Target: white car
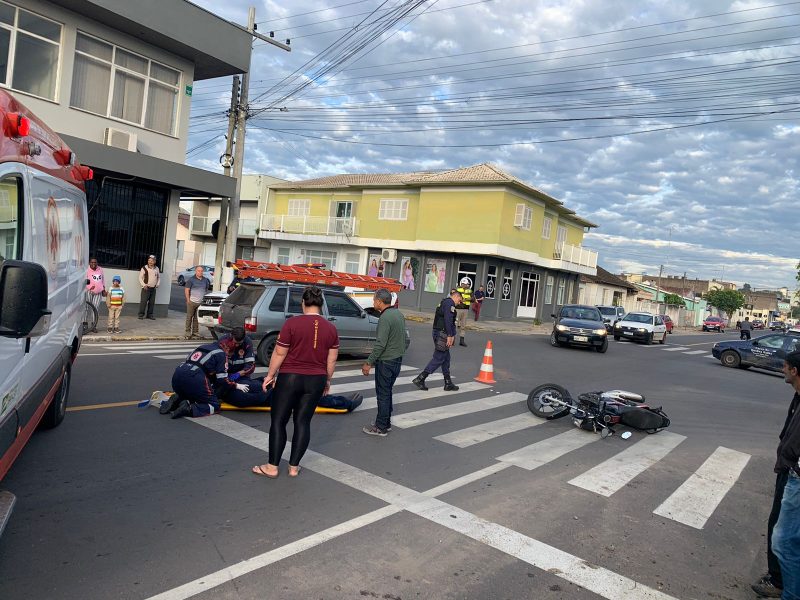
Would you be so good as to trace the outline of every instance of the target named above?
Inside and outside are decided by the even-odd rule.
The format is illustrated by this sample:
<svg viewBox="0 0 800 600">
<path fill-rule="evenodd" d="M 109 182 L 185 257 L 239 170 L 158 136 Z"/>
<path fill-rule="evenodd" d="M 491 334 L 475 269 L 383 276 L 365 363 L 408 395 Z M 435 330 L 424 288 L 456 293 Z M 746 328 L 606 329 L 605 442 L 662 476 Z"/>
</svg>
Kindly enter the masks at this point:
<svg viewBox="0 0 800 600">
<path fill-rule="evenodd" d="M 213 285 L 215 269 L 213 266 L 205 265 L 197 265 L 185 269 L 178 273 L 176 281 L 181 286 L 185 285 L 186 280 L 195 276 L 195 271 L 197 266 L 202 266 L 204 270 L 204 275 Z"/>
<path fill-rule="evenodd" d="M 642 312 L 633 312 L 627 314 L 620 320 L 614 324 L 613 334 L 614 340 L 619 340 L 623 338 L 650 344 L 656 341 L 664 345 L 667 334 L 667 328 L 661 316 Z"/>
</svg>

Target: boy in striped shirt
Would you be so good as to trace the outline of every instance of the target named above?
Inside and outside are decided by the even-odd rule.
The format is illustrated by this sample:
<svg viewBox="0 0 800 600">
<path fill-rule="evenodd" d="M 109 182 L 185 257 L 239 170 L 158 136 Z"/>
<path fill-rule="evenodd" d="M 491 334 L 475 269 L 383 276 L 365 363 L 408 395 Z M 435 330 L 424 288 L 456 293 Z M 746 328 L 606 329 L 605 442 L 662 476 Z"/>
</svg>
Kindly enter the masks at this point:
<svg viewBox="0 0 800 600">
<path fill-rule="evenodd" d="M 107 291 L 106 300 L 109 315 L 107 333 L 120 333 L 119 325 L 120 313 L 125 301 L 125 294 L 124 290 L 121 286 L 121 276 L 115 275 L 112 281 L 112 287 Z"/>
</svg>

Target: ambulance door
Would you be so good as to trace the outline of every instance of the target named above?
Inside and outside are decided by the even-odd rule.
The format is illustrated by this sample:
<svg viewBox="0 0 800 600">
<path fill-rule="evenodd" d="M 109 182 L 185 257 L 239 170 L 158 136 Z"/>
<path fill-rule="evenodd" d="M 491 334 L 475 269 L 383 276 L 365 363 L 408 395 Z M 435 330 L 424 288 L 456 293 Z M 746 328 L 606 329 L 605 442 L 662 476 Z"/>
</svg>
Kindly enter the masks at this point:
<svg viewBox="0 0 800 600">
<path fill-rule="evenodd" d="M 0 337 L 0 459 L 4 455 L 16 437 L 18 422 L 15 410 L 25 388 L 21 381 L 25 355 L 25 340 Z M 22 179 L 19 175 L 9 171 L 8 166 L 3 166 L 0 172 L 0 263 L 6 260 L 22 260 L 23 238 L 24 201 Z"/>
</svg>

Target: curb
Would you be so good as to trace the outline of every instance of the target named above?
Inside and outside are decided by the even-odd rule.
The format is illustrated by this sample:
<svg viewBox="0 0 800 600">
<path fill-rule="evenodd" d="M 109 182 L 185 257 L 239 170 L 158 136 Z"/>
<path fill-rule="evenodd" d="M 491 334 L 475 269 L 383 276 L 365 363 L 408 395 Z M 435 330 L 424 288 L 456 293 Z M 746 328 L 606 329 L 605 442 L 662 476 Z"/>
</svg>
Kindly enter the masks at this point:
<svg viewBox="0 0 800 600">
<path fill-rule="evenodd" d="M 196 341 L 198 342 L 213 341 L 213 339 L 204 337 L 194 340 L 186 340 L 184 336 L 166 335 L 162 336 L 84 336 L 81 343 L 95 343 L 124 342 L 159 341 Z"/>
</svg>

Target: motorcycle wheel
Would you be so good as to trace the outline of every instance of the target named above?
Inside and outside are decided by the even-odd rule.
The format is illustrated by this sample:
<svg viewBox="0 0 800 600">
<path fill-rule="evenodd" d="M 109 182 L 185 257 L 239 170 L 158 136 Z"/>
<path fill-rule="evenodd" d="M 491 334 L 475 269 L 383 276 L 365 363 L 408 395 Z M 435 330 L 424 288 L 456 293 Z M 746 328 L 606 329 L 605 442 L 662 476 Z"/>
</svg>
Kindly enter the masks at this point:
<svg viewBox="0 0 800 600">
<path fill-rule="evenodd" d="M 570 413 L 570 406 L 564 407 L 554 405 L 548 400 L 547 396 L 553 396 L 568 403 L 572 402 L 569 392 L 564 388 L 556 384 L 548 383 L 536 387 L 530 393 L 527 400 L 527 405 L 530 411 L 538 417 L 550 420 L 560 418 Z"/>
</svg>

